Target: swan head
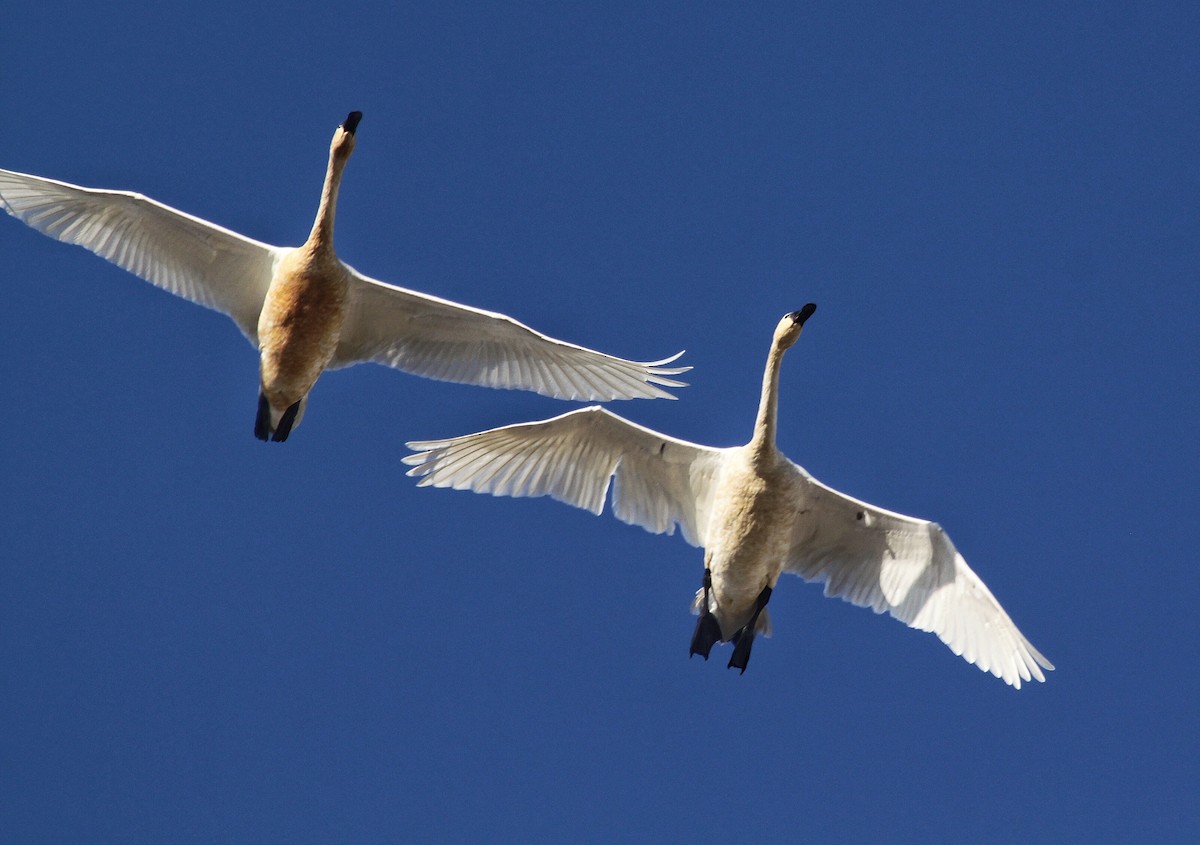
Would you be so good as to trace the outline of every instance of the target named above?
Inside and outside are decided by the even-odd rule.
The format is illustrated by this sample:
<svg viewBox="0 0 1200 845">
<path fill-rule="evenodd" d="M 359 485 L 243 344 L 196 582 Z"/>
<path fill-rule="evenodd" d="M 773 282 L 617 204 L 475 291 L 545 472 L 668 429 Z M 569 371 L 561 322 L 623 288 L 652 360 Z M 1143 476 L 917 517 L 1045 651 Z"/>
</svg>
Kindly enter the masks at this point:
<svg viewBox="0 0 1200 845">
<path fill-rule="evenodd" d="M 348 158 L 355 146 L 355 134 L 358 124 L 362 117 L 362 112 L 353 110 L 335 132 L 331 146 L 331 153 L 343 159 Z"/>
<path fill-rule="evenodd" d="M 774 337 L 775 343 L 782 348 L 786 349 L 793 345 L 799 337 L 805 322 L 816 311 L 816 304 L 808 303 L 800 309 L 786 314 L 780 321 L 775 330 Z"/>
</svg>

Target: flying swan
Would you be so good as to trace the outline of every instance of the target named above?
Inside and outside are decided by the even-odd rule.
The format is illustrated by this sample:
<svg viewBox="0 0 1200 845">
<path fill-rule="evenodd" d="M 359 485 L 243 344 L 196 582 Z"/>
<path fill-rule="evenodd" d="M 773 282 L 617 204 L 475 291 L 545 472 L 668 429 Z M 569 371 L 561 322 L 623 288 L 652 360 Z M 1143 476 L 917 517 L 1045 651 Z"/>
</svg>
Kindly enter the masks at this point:
<svg viewBox="0 0 1200 845">
<path fill-rule="evenodd" d="M 227 314 L 261 354 L 260 394 L 254 434 L 261 440 L 284 441 L 302 416 L 309 392 L 322 372 L 370 360 L 424 377 L 492 387 L 525 389 L 556 398 L 587 400 L 675 397 L 661 388 L 685 386 L 671 377 L 691 368 L 667 366 L 683 353 L 655 362 L 633 362 L 547 337 L 502 314 L 481 310 L 367 278 L 338 259 L 333 244 L 335 208 L 343 170 L 352 152 L 361 112 L 355 111 L 335 130 L 318 211 L 308 240 L 298 248 L 278 247 L 259 242 L 135 193 L 93 189 L 0 169 L 0 203 L 7 212 L 47 236 L 83 247 L 173 294 Z"/>
<path fill-rule="evenodd" d="M 450 439 L 407 443 L 416 453 L 404 458 L 420 484 L 511 496 L 545 496 L 601 514 L 611 479 L 615 478 L 612 509 L 617 518 L 655 533 L 672 534 L 678 524 L 687 543 L 705 548 L 703 586 L 697 591 L 693 609 L 700 615 L 689 651 L 707 658 L 714 642 L 734 642 L 729 666 L 745 671 L 755 634 L 771 632 L 766 606 L 782 570 L 825 584 L 825 593 L 891 615 L 917 629 L 934 632 L 956 654 L 1017 688 L 1054 667 L 1033 647 L 957 551 L 940 525 L 877 508 L 828 488 L 782 454 L 776 446 L 778 376 L 784 352 L 795 343 L 815 305 L 784 315 L 773 333 L 752 440 L 745 446 L 718 449 L 676 439 L 632 423 L 595 405 L 546 420 L 500 428 Z"/>
</svg>

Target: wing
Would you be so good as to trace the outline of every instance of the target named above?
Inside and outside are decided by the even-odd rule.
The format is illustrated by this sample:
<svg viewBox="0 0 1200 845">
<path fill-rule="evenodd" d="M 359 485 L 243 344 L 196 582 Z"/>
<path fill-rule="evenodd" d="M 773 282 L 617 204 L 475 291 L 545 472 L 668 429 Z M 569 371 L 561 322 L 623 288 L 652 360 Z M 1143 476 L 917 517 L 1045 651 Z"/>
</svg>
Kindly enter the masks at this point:
<svg viewBox="0 0 1200 845">
<path fill-rule="evenodd" d="M 685 540 L 696 547 L 704 544 L 714 484 L 725 450 L 709 448 L 672 438 L 630 422 L 599 407 L 591 406 L 543 421 L 503 427 L 447 440 L 409 442 L 407 447 L 419 451 L 403 460 L 414 467 L 407 474 L 420 478 L 420 486 L 450 487 L 501 496 L 534 497 L 545 495 L 599 515 L 603 509 L 610 482 L 615 476 L 612 510 L 619 520 L 640 526 L 653 533 L 673 534 L 678 524 Z"/>
<path fill-rule="evenodd" d="M 253 240 L 135 193 L 92 189 L 0 169 L 0 203 L 8 213 L 45 235 L 85 248 L 161 288 L 196 303 L 226 313 L 256 346 L 257 321 L 276 261 L 285 250 Z"/>
<path fill-rule="evenodd" d="M 881 613 L 885 611 L 914 628 L 935 633 L 956 654 L 1019 689 L 1023 680 L 1045 680 L 1042 670 L 1055 668 L 1022 634 L 980 578 L 972 571 L 940 525 L 880 509 L 842 494 L 818 482 L 800 467 L 796 467 L 807 483 L 806 503 L 797 515 L 791 549 L 784 569 L 811 581 L 825 581 L 825 593 Z"/>
<path fill-rule="evenodd" d="M 666 367 L 683 353 L 655 362 L 633 362 L 547 337 L 502 314 L 477 309 L 370 279 L 354 271 L 350 307 L 331 368 L 370 360 L 425 377 L 490 387 L 526 389 L 558 399 L 597 400 L 640 398 L 676 398 L 661 387 L 684 387 L 683 383 L 667 377 L 687 371 L 691 367 Z"/>
</svg>

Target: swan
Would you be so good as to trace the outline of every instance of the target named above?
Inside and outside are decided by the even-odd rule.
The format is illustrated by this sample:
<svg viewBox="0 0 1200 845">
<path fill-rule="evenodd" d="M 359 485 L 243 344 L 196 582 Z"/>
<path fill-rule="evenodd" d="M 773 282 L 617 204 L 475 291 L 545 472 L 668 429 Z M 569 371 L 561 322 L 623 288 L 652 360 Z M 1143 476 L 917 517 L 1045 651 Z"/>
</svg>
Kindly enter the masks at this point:
<svg viewBox="0 0 1200 845">
<path fill-rule="evenodd" d="M 450 487 L 501 496 L 548 496 L 600 515 L 614 477 L 612 507 L 616 518 L 655 533 L 673 534 L 677 525 L 688 543 L 704 548 L 704 577 L 692 607 L 699 616 L 689 652 L 707 658 L 715 642 L 734 642 L 728 667 L 745 671 L 755 634 L 769 635 L 770 623 L 766 607 L 782 571 L 825 584 L 825 594 L 892 615 L 913 628 L 934 632 L 953 652 L 1017 688 L 1054 667 L 1031 645 L 937 524 L 874 507 L 825 486 L 783 455 L 776 446 L 778 376 L 783 355 L 796 341 L 815 304 L 785 315 L 776 327 L 766 365 L 753 437 L 746 446 L 714 448 L 668 437 L 593 405 L 544 421 L 508 426 L 445 440 L 416 441 L 406 444 L 416 452 L 403 458 L 421 486 Z"/>
<path fill-rule="evenodd" d="M 339 260 L 333 246 L 335 208 L 343 172 L 355 145 L 355 134 L 363 113 L 354 110 L 335 131 L 316 219 L 306 242 L 295 249 L 264 244 L 136 193 L 93 189 L 13 171 L 0 170 L 0 204 L 11 215 L 48 236 L 83 247 L 171 293 L 228 315 L 260 353 L 260 393 L 254 433 L 260 440 L 284 441 L 302 416 L 310 390 L 322 372 L 369 360 L 429 378 L 500 388 L 519 388 L 562 399 L 676 398 L 663 387 L 683 387 L 685 383 L 669 378 L 691 368 L 668 366 L 683 353 L 654 362 L 629 361 L 548 337 L 502 314 L 477 309 L 368 278 Z"/>
</svg>

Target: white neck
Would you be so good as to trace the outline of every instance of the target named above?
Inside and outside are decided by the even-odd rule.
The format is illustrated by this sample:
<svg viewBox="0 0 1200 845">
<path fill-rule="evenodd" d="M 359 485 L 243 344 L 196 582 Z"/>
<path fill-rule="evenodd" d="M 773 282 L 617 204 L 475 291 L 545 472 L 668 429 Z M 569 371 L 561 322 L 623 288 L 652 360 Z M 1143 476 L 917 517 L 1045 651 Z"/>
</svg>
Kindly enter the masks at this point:
<svg viewBox="0 0 1200 845">
<path fill-rule="evenodd" d="M 756 454 L 776 451 L 777 403 L 780 367 L 785 350 L 778 342 L 774 341 L 769 352 L 764 373 L 760 403 L 750 446 Z"/>
</svg>

